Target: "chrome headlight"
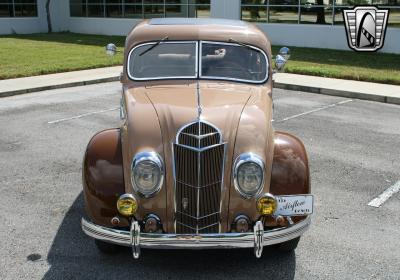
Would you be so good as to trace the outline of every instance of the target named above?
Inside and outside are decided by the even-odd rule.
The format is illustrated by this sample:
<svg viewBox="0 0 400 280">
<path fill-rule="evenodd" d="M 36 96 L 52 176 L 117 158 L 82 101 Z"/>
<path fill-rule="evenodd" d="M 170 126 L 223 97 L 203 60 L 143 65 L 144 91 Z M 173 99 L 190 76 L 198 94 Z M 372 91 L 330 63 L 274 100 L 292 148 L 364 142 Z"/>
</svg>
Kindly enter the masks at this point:
<svg viewBox="0 0 400 280">
<path fill-rule="evenodd" d="M 258 156 L 252 153 L 246 153 L 242 154 L 235 160 L 233 173 L 234 175 L 234 182 L 235 188 L 240 194 L 246 198 L 250 198 L 255 196 L 260 193 L 263 187 L 264 179 L 264 163 L 262 159 Z"/>
<path fill-rule="evenodd" d="M 132 162 L 131 169 L 131 180 L 134 190 L 145 197 L 149 197 L 157 193 L 161 188 L 163 182 L 164 174 L 164 170 L 163 163 L 161 157 L 157 153 L 153 152 L 139 152 L 134 158 Z"/>
</svg>

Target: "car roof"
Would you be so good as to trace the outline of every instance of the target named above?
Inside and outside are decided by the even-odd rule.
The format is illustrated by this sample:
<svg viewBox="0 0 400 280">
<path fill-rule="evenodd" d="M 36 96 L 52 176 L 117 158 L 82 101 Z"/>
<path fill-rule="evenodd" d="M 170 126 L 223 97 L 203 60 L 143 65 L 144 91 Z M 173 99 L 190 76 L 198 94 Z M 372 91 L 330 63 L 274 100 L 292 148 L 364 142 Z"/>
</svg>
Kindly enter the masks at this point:
<svg viewBox="0 0 400 280">
<path fill-rule="evenodd" d="M 237 20 L 222 19 L 208 18 L 157 18 L 149 20 L 149 25 L 220 25 L 236 27 L 244 27 L 248 24 L 246 22 Z"/>
<path fill-rule="evenodd" d="M 226 42 L 235 41 L 252 45 L 264 50 L 268 54 L 270 54 L 270 43 L 266 35 L 255 25 L 244 21 L 224 19 L 196 18 L 159 18 L 155 19 L 145 20 L 135 26 L 128 35 L 126 41 L 126 49 L 129 50 L 133 47 L 142 43 L 157 41 L 167 37 L 169 41 L 179 40 L 180 41 L 197 41 L 197 40 Z"/>
</svg>

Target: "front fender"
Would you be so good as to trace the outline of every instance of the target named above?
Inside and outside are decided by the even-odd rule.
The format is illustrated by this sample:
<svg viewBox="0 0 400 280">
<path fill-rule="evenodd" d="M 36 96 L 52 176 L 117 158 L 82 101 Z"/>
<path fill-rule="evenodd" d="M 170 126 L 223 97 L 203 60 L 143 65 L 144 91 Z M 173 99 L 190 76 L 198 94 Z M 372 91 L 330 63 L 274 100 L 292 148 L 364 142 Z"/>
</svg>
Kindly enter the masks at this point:
<svg viewBox="0 0 400 280">
<path fill-rule="evenodd" d="M 270 192 L 275 195 L 309 194 L 311 190 L 310 183 L 309 168 L 307 154 L 303 143 L 296 137 L 290 134 L 282 132 L 275 132 L 274 143 L 274 152 L 270 188 Z"/>
<path fill-rule="evenodd" d="M 112 227 L 111 218 L 118 215 L 116 206 L 117 200 L 121 194 L 125 193 L 121 142 L 120 133 L 120 129 L 109 129 L 97 133 L 90 141 L 88 145 L 84 156 L 82 173 L 83 179 L 83 188 L 86 210 L 87 214 L 92 221 L 97 224 Z M 128 221 L 122 220 L 121 226 L 128 225 Z"/>
</svg>

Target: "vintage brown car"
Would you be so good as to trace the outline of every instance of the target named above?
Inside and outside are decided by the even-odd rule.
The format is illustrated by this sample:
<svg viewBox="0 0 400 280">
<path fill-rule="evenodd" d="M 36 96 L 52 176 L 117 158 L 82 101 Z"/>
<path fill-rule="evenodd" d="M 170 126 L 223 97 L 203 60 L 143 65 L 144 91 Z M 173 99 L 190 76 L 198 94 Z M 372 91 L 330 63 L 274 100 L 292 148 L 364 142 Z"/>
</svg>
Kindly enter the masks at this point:
<svg viewBox="0 0 400 280">
<path fill-rule="evenodd" d="M 240 21 L 209 19 L 169 19 L 148 19 L 134 27 L 126 39 L 122 82 L 121 114 L 122 123 L 120 128 L 107 129 L 96 134 L 88 143 L 83 164 L 83 186 L 87 216 L 82 219 L 82 230 L 95 239 L 98 248 L 104 252 L 114 252 L 119 245 L 132 247 L 133 257 L 138 259 L 141 248 L 167 249 L 172 248 L 254 248 L 256 257 L 261 257 L 263 246 L 274 245 L 282 250 L 294 250 L 301 236 L 310 225 L 310 215 L 313 210 L 313 198 L 310 194 L 309 166 L 305 149 L 301 141 L 291 134 L 275 131 L 272 125 L 272 57 L 270 43 L 265 34 L 252 24 Z M 285 47 L 276 58 L 276 67 L 281 69 L 290 53 Z M 115 45 L 110 44 L 105 48 L 110 55 L 116 52 Z"/>
</svg>

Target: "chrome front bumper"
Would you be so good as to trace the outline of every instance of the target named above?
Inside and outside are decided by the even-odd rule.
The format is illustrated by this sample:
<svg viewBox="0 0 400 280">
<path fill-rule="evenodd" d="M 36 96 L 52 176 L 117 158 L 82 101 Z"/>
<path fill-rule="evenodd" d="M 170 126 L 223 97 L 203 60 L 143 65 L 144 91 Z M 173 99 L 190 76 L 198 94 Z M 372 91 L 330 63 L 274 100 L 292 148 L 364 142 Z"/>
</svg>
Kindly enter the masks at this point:
<svg viewBox="0 0 400 280">
<path fill-rule="evenodd" d="M 119 245 L 132 247 L 134 258 L 138 258 L 140 254 L 140 248 L 169 249 L 204 249 L 227 248 L 254 248 L 257 257 L 261 256 L 263 246 L 271 245 L 284 242 L 300 236 L 307 230 L 311 222 L 310 215 L 307 218 L 291 226 L 267 231 L 264 231 L 261 222 L 257 222 L 253 232 L 239 233 L 225 233 L 213 234 L 191 235 L 152 233 L 140 233 L 140 228 L 137 221 L 133 222 L 130 231 L 125 231 L 108 228 L 94 224 L 82 218 L 82 230 L 89 236 L 99 240 Z"/>
</svg>

